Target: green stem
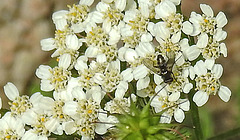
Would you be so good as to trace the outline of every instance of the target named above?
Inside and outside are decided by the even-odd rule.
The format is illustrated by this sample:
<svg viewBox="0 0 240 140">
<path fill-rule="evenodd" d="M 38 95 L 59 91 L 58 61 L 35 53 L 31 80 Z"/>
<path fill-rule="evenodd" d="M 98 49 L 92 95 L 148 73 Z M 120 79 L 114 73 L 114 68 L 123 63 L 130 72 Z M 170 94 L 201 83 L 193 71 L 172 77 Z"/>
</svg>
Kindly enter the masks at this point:
<svg viewBox="0 0 240 140">
<path fill-rule="evenodd" d="M 201 126 L 199 117 L 198 106 L 194 103 L 192 99 L 193 99 L 193 96 L 195 92 L 193 91 L 195 90 L 191 90 L 191 91 L 188 95 L 188 96 L 190 103 L 190 109 L 191 117 L 193 125 L 194 131 L 196 138 L 196 140 L 203 140 L 203 134 Z"/>
<path fill-rule="evenodd" d="M 193 97 L 195 93 L 194 89 L 196 88 L 194 86 L 193 88 L 188 95 L 188 98 L 190 102 L 190 107 L 191 117 L 193 125 L 194 131 L 196 138 L 196 140 L 203 140 L 203 134 L 200 122 L 199 115 L 198 106 L 194 103 L 193 98 Z M 194 37 L 190 36 L 188 36 L 189 40 L 189 45 L 191 45 L 195 44 L 194 39 Z M 195 85 L 195 82 L 193 81 L 190 82 L 194 84 L 192 85 Z M 193 61 L 192 63 L 194 63 Z"/>
<path fill-rule="evenodd" d="M 240 127 L 233 129 L 218 135 L 208 138 L 208 140 L 225 140 L 230 138 L 231 137 L 238 135 L 240 135 Z"/>
</svg>

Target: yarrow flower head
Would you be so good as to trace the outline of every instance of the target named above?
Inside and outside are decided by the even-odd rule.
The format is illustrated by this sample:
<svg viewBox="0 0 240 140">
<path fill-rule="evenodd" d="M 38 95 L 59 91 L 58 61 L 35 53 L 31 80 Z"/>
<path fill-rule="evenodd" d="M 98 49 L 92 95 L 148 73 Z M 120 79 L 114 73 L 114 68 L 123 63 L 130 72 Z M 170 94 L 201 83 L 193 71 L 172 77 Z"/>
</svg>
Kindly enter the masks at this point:
<svg viewBox="0 0 240 140">
<path fill-rule="evenodd" d="M 227 48 L 224 42 L 228 34 L 222 29 L 227 23 L 227 19 L 224 13 L 220 11 L 215 17 L 211 6 L 204 4 L 200 4 L 201 14 L 192 12 L 189 18 L 184 16 L 181 12 L 181 0 L 102 0 L 98 2 L 91 0 L 80 0 L 78 4 L 69 5 L 67 10 L 61 10 L 53 13 L 52 18 L 56 28 L 54 37 L 43 39 L 40 43 L 43 51 L 52 51 L 51 57 L 55 57 L 56 65 L 40 65 L 37 69 L 35 74 L 41 80 L 40 89 L 49 93 L 49 97 L 44 96 L 39 92 L 35 93 L 29 97 L 25 95 L 20 96 L 16 87 L 11 83 L 7 83 L 4 87 L 4 92 L 10 100 L 10 110 L 0 119 L 0 123 L 5 125 L 0 130 L 0 138 L 5 139 L 45 139 L 59 135 L 72 136 L 86 140 L 103 138 L 104 139 L 185 139 L 187 134 L 180 132 L 177 126 L 184 121 L 186 112 L 195 104 L 199 107 L 204 105 L 212 95 L 217 95 L 225 102 L 229 102 L 232 93 L 229 88 L 221 84 L 220 79 L 223 73 L 223 68 L 221 64 L 214 64 L 221 55 L 227 57 Z M 17 128 L 12 128 L 10 120 L 17 124 Z M 22 129 L 27 125 L 27 130 Z"/>
<path fill-rule="evenodd" d="M 29 96 L 24 95 L 20 96 L 19 92 L 16 86 L 13 84 L 9 82 L 4 86 L 4 91 L 6 95 L 11 101 L 12 102 L 9 102 L 11 113 L 12 116 L 20 119 L 24 116 L 26 112 L 32 109 L 33 109 L 34 105 L 38 102 L 39 98 L 40 96 L 41 98 L 41 93 L 38 92 L 33 94 L 29 99 Z"/>
<path fill-rule="evenodd" d="M 198 106 L 202 106 L 203 105 L 208 101 L 209 95 L 214 95 L 218 94 L 221 99 L 225 102 L 228 102 L 230 98 L 231 94 L 231 91 L 225 86 L 221 85 L 219 78 L 221 77 L 223 70 L 222 66 L 219 64 L 214 64 L 208 61 L 202 62 L 204 61 L 198 61 L 194 67 L 197 77 L 195 78 L 196 84 L 196 90 L 198 90 L 195 94 L 193 98 L 193 100 Z"/>
<path fill-rule="evenodd" d="M 21 120 L 21 119 L 13 117 L 10 112 L 7 112 L 0 120 L 0 126 L 1 124 L 0 133 L 0 138 L 3 139 L 21 139 L 25 132 L 24 125 L 22 121 Z"/>
</svg>

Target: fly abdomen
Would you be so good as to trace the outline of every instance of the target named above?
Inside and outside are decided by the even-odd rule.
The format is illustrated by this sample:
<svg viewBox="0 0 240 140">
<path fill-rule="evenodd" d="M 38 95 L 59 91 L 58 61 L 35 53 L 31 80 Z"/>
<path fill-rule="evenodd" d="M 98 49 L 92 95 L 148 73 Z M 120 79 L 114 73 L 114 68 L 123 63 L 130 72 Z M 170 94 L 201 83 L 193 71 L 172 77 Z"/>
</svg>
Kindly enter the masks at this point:
<svg viewBox="0 0 240 140">
<path fill-rule="evenodd" d="M 166 72 L 163 76 L 162 74 L 162 78 L 164 82 L 165 83 L 171 83 L 173 81 L 172 72 L 171 71 L 167 71 L 167 74 Z"/>
</svg>

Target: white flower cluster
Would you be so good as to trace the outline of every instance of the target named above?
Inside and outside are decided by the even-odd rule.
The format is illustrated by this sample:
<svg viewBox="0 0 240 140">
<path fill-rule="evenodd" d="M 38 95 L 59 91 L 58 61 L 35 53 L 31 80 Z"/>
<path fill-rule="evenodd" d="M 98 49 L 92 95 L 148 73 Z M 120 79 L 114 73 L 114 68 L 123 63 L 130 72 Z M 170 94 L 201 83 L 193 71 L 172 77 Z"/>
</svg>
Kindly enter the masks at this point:
<svg viewBox="0 0 240 140">
<path fill-rule="evenodd" d="M 170 123 L 173 116 L 175 120 L 180 123 L 185 119 L 184 111 L 188 111 L 190 104 L 189 100 L 193 100 L 199 107 L 206 103 L 210 95 L 218 94 L 221 99 L 226 102 L 230 99 L 231 91 L 225 86 L 221 85 L 219 80 L 223 72 L 223 67 L 219 64 L 215 64 L 215 60 L 221 56 L 227 57 L 227 49 L 223 41 L 228 34 L 221 29 L 226 25 L 227 20 L 223 12 L 219 12 L 215 18 L 211 7 L 205 4 L 200 5 L 203 15 L 192 12 L 189 20 L 185 20 L 179 9 L 181 0 L 164 0 L 160 1 L 148 0 L 138 0 L 136 4 L 134 0 L 103 0 L 95 4 L 93 0 L 80 0 L 79 4 L 68 6 L 70 10 L 63 10 L 55 12 L 52 17 L 54 23 L 56 27 L 55 37 L 41 40 L 42 51 L 54 51 L 51 56 L 56 58 L 58 65 L 52 68 L 46 65 L 40 65 L 36 72 L 37 77 L 41 79 L 41 91 L 52 91 L 53 98 L 45 97 L 39 93 L 34 93 L 31 97 L 19 95 L 17 88 L 11 83 L 7 83 L 3 90 L 11 101 L 10 105 L 11 112 L 6 113 L 0 120 L 0 138 L 29 140 L 30 139 L 45 139 L 53 133 L 59 135 L 76 133 L 82 136 L 82 140 L 94 139 L 96 133 L 100 135 L 107 133 L 108 129 L 112 127 L 114 123 L 118 122 L 116 117 L 107 114 L 117 113 L 122 114 L 130 111 L 130 98 L 134 100 L 152 99 L 151 105 L 155 113 L 165 110 L 160 119 L 160 123 Z M 194 92 L 193 99 L 187 99 L 190 92 Z M 26 125 L 30 127 L 26 131 L 22 128 Z M 151 69 L 158 69 L 157 73 Z M 174 62 L 170 63 L 173 58 Z"/>
</svg>

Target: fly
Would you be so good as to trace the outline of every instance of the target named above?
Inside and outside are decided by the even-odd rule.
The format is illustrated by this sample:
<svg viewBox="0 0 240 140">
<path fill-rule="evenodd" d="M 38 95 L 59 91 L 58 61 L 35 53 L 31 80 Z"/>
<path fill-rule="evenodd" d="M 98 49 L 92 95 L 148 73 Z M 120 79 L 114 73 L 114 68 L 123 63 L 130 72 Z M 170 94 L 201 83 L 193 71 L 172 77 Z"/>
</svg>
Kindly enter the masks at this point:
<svg viewBox="0 0 240 140">
<path fill-rule="evenodd" d="M 167 61 L 164 58 L 160 53 L 157 57 L 157 66 L 153 64 L 155 63 L 149 59 L 145 59 L 143 60 L 143 64 L 152 71 L 157 74 L 161 76 L 164 82 L 164 83 L 168 83 L 169 84 L 173 81 L 174 77 L 172 70 L 173 65 L 175 61 L 174 60 L 174 56 L 173 54 L 169 57 Z"/>
</svg>

